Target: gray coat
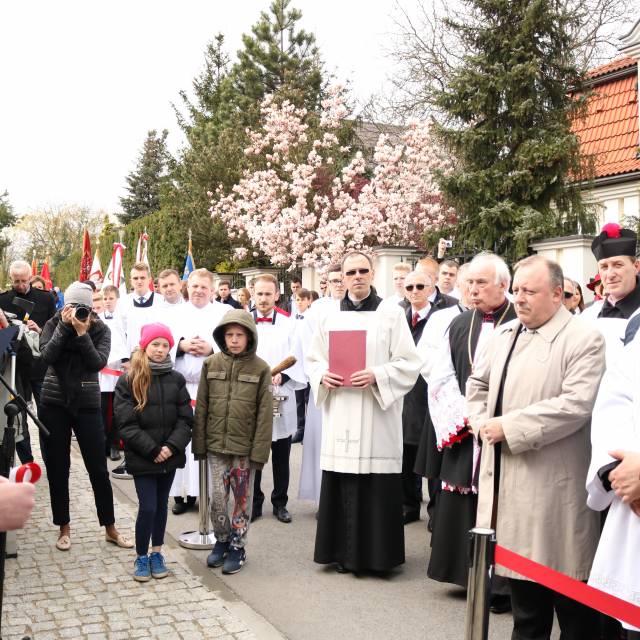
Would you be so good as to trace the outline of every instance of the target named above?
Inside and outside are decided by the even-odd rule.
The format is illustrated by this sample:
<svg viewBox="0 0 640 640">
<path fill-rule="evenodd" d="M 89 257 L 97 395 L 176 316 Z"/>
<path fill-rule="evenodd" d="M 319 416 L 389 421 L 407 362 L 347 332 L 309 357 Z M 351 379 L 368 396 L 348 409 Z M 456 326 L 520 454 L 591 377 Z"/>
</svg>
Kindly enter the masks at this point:
<svg viewBox="0 0 640 640">
<path fill-rule="evenodd" d="M 496 534 L 499 545 L 579 580 L 588 579 L 599 536 L 599 515 L 586 507 L 585 480 L 590 459 L 590 419 L 604 366 L 604 340 L 598 332 L 560 306 L 554 316 L 538 330 L 519 334 L 507 371 L 502 402 L 502 424 L 506 440 L 502 444 L 499 497 L 497 503 Z M 521 328 L 520 321 L 514 320 L 498 330 L 489 341 L 486 353 L 467 382 L 466 396 L 471 424 L 476 437 L 488 418 L 493 417 L 505 362 L 514 340 Z M 480 467 L 477 526 L 490 527 L 492 522 L 493 496 L 494 447 L 485 443 L 482 447 Z M 509 577 L 523 577 L 499 566 L 496 573 Z"/>
</svg>

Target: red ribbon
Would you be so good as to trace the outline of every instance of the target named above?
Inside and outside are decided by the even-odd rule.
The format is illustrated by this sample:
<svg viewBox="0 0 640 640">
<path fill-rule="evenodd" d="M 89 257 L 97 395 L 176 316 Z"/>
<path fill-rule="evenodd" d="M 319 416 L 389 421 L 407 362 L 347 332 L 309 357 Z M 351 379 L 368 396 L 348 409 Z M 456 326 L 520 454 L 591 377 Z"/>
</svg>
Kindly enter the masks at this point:
<svg viewBox="0 0 640 640">
<path fill-rule="evenodd" d="M 106 375 L 110 375 L 118 377 L 122 375 L 125 372 L 108 368 L 104 368 L 99 372 Z"/>
<path fill-rule="evenodd" d="M 587 606 L 635 627 L 640 627 L 640 607 L 629 602 L 590 586 L 520 555 L 496 544 L 495 553 L 495 563 L 520 574 L 544 586 Z"/>
</svg>

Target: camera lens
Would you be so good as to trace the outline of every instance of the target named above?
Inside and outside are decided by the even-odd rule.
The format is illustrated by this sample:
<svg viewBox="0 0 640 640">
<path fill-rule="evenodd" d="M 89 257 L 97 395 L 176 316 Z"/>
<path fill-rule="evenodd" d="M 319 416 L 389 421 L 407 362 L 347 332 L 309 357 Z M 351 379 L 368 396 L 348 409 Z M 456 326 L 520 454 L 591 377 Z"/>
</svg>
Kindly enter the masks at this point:
<svg viewBox="0 0 640 640">
<path fill-rule="evenodd" d="M 87 307 L 78 305 L 76 308 L 75 313 L 75 317 L 79 320 L 84 322 L 89 316 L 91 310 Z"/>
</svg>

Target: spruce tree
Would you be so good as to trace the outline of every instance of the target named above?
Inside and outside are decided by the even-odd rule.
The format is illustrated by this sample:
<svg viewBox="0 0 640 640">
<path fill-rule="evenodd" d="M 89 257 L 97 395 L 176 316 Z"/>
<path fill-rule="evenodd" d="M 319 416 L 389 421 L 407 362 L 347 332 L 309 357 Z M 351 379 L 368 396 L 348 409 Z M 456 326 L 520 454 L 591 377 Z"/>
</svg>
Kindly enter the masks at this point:
<svg viewBox="0 0 640 640">
<path fill-rule="evenodd" d="M 156 130 L 149 130 L 135 169 L 126 178 L 128 195 L 120 199 L 120 203 L 123 209 L 123 213 L 118 215 L 120 222 L 125 225 L 138 218 L 160 210 L 161 204 L 161 196 L 167 182 L 167 169 L 169 158 L 166 142 L 168 131 L 164 129 L 159 136 Z"/>
<path fill-rule="evenodd" d="M 318 108 L 323 86 L 323 68 L 314 35 L 297 27 L 303 13 L 291 6 L 291 0 L 273 0 L 267 12 L 261 12 L 260 18 L 251 29 L 251 34 L 242 35 L 243 47 L 238 53 L 238 62 L 232 67 L 231 78 L 241 112 L 254 123 L 257 116 L 256 107 L 267 94 L 276 94 L 312 111 Z"/>
<path fill-rule="evenodd" d="M 459 222 L 454 232 L 458 248 L 467 250 L 490 249 L 511 259 L 525 255 L 531 239 L 590 230 L 594 223 L 582 205 L 577 180 L 581 174 L 579 141 L 571 131 L 571 122 L 583 106 L 583 100 L 572 97 L 571 92 L 581 87 L 583 80 L 572 51 L 570 33 L 576 17 L 552 0 L 465 0 L 471 20 L 463 22 L 448 21 L 448 27 L 457 34 L 466 54 L 437 96 L 437 103 L 446 116 L 437 130 L 457 160 L 454 171 L 440 180 L 443 192 L 457 212 Z"/>
</svg>

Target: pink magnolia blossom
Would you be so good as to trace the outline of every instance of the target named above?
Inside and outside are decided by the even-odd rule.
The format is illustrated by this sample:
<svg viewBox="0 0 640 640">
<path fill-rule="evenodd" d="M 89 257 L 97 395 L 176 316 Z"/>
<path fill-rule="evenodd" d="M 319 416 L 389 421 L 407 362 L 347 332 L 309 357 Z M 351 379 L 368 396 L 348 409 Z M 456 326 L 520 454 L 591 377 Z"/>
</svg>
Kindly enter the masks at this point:
<svg viewBox="0 0 640 640">
<path fill-rule="evenodd" d="M 247 132 L 251 144 L 244 150 L 251 166 L 227 195 L 220 186 L 212 196 L 210 213 L 225 223 L 231 238 L 240 237 L 248 240 L 257 256 L 259 251 L 268 256 L 273 264 L 293 268 L 299 262 L 306 266 L 321 266 L 338 259 L 349 249 L 363 250 L 381 244 L 418 245 L 425 231 L 451 218 L 452 212 L 444 208 L 434 175 L 435 168 L 446 172 L 450 163 L 432 138 L 428 124 L 415 122 L 410 124 L 398 145 L 391 145 L 386 136 L 381 136 L 374 150 L 373 178 L 365 179 L 366 163 L 361 152 L 354 152 L 343 167 L 335 158 L 352 152 L 349 148 L 340 145 L 337 134 L 348 116 L 344 87 L 334 86 L 329 89 L 320 113 L 320 135 L 310 141 L 307 111 L 286 101 L 278 103 L 270 95 L 261 104 L 261 126 Z M 235 252 L 237 257 L 249 255 L 246 249 Z"/>
</svg>

